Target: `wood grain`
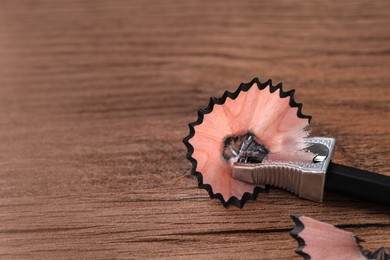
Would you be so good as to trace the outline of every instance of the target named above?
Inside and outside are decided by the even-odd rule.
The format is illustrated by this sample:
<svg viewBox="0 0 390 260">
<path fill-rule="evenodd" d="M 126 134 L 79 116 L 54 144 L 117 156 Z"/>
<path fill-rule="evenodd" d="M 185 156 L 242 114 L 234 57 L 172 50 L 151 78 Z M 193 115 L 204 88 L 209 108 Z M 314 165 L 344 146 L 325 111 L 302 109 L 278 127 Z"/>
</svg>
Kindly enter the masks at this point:
<svg viewBox="0 0 390 260">
<path fill-rule="evenodd" d="M 272 78 L 275 83 L 282 81 L 286 89 L 297 88 L 297 100 L 304 103 L 303 112 L 313 115 L 312 135 L 333 136 L 338 140 L 333 161 L 390 175 L 390 87 L 390 2 L 365 0 L 353 1 L 204 1 L 158 1 L 145 0 L 53 1 L 1 0 L 0 8 L 0 257 L 4 259 L 135 258 L 215 258 L 300 259 L 295 253 L 296 243 L 288 234 L 293 225 L 288 214 L 302 214 L 341 226 L 367 240 L 362 244 L 369 249 L 390 245 L 390 208 L 328 193 L 325 203 L 320 204 L 304 200 L 286 192 L 274 189 L 240 209 L 233 207 L 225 210 L 218 201 L 210 200 L 206 192 L 196 187 L 196 181 L 190 174 L 190 163 L 185 160 L 186 149 L 180 140 L 188 133 L 187 123 L 196 120 L 196 108 L 207 106 L 209 96 L 220 96 L 225 89 L 231 90 L 255 77 L 265 80 Z"/>
</svg>

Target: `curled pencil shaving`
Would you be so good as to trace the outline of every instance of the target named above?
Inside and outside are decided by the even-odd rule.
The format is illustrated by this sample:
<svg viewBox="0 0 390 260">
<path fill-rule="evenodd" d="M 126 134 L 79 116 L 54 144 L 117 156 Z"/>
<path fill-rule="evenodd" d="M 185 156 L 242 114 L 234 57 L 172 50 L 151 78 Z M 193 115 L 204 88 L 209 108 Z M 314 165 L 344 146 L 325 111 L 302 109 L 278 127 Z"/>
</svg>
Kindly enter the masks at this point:
<svg viewBox="0 0 390 260">
<path fill-rule="evenodd" d="M 219 198 L 225 206 L 233 204 L 241 208 L 247 200 L 256 198 L 258 192 L 265 190 L 265 186 L 247 183 L 232 178 L 232 166 L 243 153 L 250 153 L 260 160 L 295 162 L 311 162 L 314 155 L 305 150 L 307 144 L 302 140 L 309 135 L 306 129 L 312 117 L 301 114 L 302 104 L 294 102 L 294 90 L 284 92 L 281 84 L 273 86 L 271 80 L 261 83 L 257 78 L 246 84 L 242 84 L 234 93 L 226 91 L 222 98 L 211 98 L 208 107 L 198 111 L 198 120 L 189 125 L 190 133 L 183 141 L 186 145 L 188 150 L 187 157 L 193 164 L 192 172 L 198 179 L 199 187 L 207 190 L 211 198 Z"/>
<path fill-rule="evenodd" d="M 389 249 L 381 248 L 372 252 L 363 248 L 359 243 L 363 241 L 352 233 L 338 228 L 330 224 L 319 221 L 305 216 L 291 215 L 291 217 L 295 223 L 295 228 L 289 233 L 298 241 L 298 247 L 295 252 L 304 257 L 304 259 L 320 260 L 325 259 L 337 259 L 341 260 L 360 259 L 371 259 L 386 260 L 390 259 Z"/>
</svg>

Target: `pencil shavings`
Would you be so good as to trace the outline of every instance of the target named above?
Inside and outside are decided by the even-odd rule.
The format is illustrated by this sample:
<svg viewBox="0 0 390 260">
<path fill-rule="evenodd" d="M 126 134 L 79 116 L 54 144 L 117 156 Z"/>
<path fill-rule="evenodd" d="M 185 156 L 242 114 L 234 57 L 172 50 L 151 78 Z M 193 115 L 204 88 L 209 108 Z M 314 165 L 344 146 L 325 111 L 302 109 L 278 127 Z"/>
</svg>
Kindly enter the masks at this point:
<svg viewBox="0 0 390 260">
<path fill-rule="evenodd" d="M 302 114 L 302 104 L 294 102 L 294 96 L 295 90 L 284 92 L 280 83 L 273 87 L 271 79 L 263 83 L 256 78 L 247 84 L 242 83 L 234 93 L 226 91 L 221 98 L 211 98 L 207 108 L 198 110 L 198 119 L 194 122 L 189 124 L 190 134 L 182 140 L 188 149 L 187 158 L 192 162 L 192 174 L 197 176 L 199 187 L 207 190 L 211 198 L 219 198 L 225 207 L 232 204 L 241 208 L 247 200 L 255 200 L 259 192 L 268 190 L 265 186 L 247 183 L 232 178 L 232 166 L 243 152 L 243 147 L 251 140 L 251 147 L 246 147 L 246 152 L 255 155 L 258 160 L 266 159 L 270 161 L 301 162 L 311 162 L 314 155 L 304 150 L 307 145 L 302 140 L 310 134 L 306 129 L 312 117 Z"/>
<path fill-rule="evenodd" d="M 352 233 L 338 228 L 330 224 L 319 221 L 305 216 L 291 215 L 291 217 L 295 223 L 295 228 L 290 233 L 297 241 L 299 245 L 295 252 L 305 258 L 303 259 L 320 260 L 327 259 L 348 260 L 352 259 L 356 260 L 371 259 L 386 260 L 390 259 L 390 254 L 389 249 L 380 248 L 373 252 L 364 249 L 359 243 L 363 241 Z"/>
</svg>

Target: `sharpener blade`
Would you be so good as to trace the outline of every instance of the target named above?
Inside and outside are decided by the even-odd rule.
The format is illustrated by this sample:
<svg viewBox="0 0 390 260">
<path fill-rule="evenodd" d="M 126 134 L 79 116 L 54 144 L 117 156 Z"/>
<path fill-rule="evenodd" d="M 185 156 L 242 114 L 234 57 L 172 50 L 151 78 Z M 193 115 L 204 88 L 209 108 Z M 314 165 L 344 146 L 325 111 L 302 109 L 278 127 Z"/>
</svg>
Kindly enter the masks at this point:
<svg viewBox="0 0 390 260">
<path fill-rule="evenodd" d="M 323 137 L 314 137 L 310 138 L 306 138 L 305 142 L 309 143 L 307 150 L 316 155 L 312 163 L 286 162 L 276 162 L 264 160 L 262 163 L 244 163 L 236 162 L 233 166 L 233 178 L 250 183 L 275 186 L 289 191 L 303 198 L 319 202 L 323 202 L 324 189 L 326 174 L 334 148 L 335 142 L 335 138 Z"/>
</svg>

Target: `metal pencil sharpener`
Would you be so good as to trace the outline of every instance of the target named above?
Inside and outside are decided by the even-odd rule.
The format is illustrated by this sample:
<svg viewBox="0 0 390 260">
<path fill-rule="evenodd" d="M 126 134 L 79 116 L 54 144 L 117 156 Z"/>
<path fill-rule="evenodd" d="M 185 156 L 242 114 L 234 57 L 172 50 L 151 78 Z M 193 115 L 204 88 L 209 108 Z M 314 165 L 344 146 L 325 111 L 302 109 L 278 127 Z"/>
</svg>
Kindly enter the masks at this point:
<svg viewBox="0 0 390 260">
<path fill-rule="evenodd" d="M 311 163 L 287 162 L 268 161 L 265 159 L 256 160 L 257 153 L 243 151 L 236 163 L 233 166 L 233 178 L 250 183 L 275 186 L 291 192 L 303 198 L 319 202 L 323 202 L 325 180 L 327 169 L 329 165 L 334 148 L 335 142 L 335 138 L 319 137 L 305 138 L 305 141 L 308 143 L 307 150 L 316 155 Z"/>
</svg>

